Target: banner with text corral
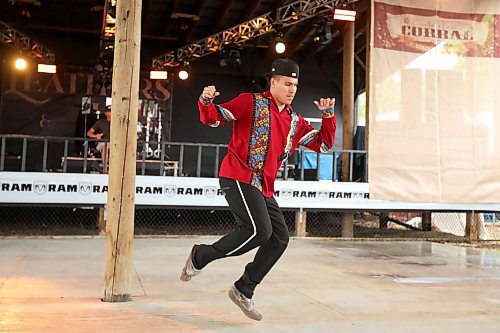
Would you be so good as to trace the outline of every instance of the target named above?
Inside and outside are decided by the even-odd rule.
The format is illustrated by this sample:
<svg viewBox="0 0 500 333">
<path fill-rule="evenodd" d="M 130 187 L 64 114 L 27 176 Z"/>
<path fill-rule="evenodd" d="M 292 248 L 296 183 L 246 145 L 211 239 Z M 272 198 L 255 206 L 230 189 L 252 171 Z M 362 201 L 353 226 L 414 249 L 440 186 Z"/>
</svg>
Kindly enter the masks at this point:
<svg viewBox="0 0 500 333">
<path fill-rule="evenodd" d="M 500 75 L 500 0 L 453 1 L 435 0 L 410 1 L 398 0 L 373 0 L 372 4 L 371 57 L 369 152 L 369 171 L 370 197 L 375 199 L 422 202 L 459 203 L 500 203 L 500 102 L 497 82 Z"/>
<path fill-rule="evenodd" d="M 275 196 L 280 206 L 285 209 L 302 208 L 310 209 L 371 210 L 455 210 L 500 211 L 500 204 L 466 205 L 439 205 L 435 203 L 416 203 L 375 200 L 369 199 L 369 183 L 349 183 L 325 181 L 276 181 L 275 186 Z M 107 203 L 108 183 L 107 175 L 99 174 L 44 173 L 26 172 L 0 172 L 0 204 L 41 205 L 45 204 L 58 205 L 103 205 Z M 136 205 L 175 207 L 228 207 L 217 178 L 171 177 L 145 176 L 136 176 Z"/>
</svg>

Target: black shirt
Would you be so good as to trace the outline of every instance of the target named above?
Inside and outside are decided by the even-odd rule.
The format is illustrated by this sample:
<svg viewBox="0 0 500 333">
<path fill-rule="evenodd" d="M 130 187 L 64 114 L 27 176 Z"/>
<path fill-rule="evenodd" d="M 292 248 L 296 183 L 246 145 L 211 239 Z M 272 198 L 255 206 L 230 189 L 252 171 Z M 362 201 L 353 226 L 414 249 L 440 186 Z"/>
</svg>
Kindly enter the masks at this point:
<svg viewBox="0 0 500 333">
<path fill-rule="evenodd" d="M 102 133 L 102 139 L 109 139 L 110 137 L 110 122 L 105 118 L 101 118 L 103 119 L 99 119 L 92 127 L 93 128 L 95 133 L 97 134 Z"/>
</svg>

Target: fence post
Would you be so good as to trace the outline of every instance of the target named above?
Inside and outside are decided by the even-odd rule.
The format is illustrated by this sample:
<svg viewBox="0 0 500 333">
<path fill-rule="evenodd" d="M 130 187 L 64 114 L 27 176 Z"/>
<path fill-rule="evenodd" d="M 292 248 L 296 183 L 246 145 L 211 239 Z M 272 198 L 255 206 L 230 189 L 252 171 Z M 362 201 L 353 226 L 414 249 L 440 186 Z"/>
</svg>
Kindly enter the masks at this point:
<svg viewBox="0 0 500 333">
<path fill-rule="evenodd" d="M 388 225 L 388 214 L 384 212 L 382 212 L 379 217 L 379 229 L 387 229 Z"/>
<path fill-rule="evenodd" d="M 430 212 L 423 212 L 422 215 L 422 231 L 431 231 L 432 229 L 432 219 L 431 221 L 432 213 Z"/>
<path fill-rule="evenodd" d="M 353 220 L 353 213 L 349 212 L 345 212 L 347 213 L 343 213 L 342 222 L 342 226 L 341 237 L 350 238 L 354 237 L 354 230 L 353 225 L 354 227 Z"/>
<path fill-rule="evenodd" d="M 306 232 L 307 212 L 301 208 L 299 210 L 295 211 L 295 236 L 298 237 L 305 237 L 307 233 Z"/>
<path fill-rule="evenodd" d="M 467 212 L 466 214 L 466 218 L 465 237 L 470 241 L 475 241 L 479 240 L 479 223 L 480 221 L 479 214 L 473 211 L 471 212 Z"/>
<path fill-rule="evenodd" d="M 98 212 L 97 225 L 99 232 L 100 235 L 104 235 L 105 234 L 106 224 L 106 206 L 102 206 L 104 207 L 99 207 Z"/>
</svg>

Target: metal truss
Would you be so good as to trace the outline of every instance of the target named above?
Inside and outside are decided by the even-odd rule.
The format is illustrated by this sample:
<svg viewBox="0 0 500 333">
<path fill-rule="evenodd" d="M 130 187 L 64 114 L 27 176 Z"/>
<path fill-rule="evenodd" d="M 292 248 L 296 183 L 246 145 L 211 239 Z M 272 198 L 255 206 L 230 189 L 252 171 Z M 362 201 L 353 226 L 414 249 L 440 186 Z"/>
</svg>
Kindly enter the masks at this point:
<svg viewBox="0 0 500 333">
<path fill-rule="evenodd" d="M 100 54 L 99 56 L 101 60 L 111 61 L 113 57 L 114 44 L 116 31 L 116 0 L 105 0 L 105 3 L 103 15 L 103 23 L 101 33 Z"/>
<path fill-rule="evenodd" d="M 31 38 L 1 21 L 0 22 L 0 41 L 12 47 L 20 50 L 24 52 L 29 52 L 32 57 L 45 61 L 52 63 L 54 63 L 55 59 L 55 55 L 50 50 Z"/>
<path fill-rule="evenodd" d="M 273 31 L 276 27 L 285 27 L 296 24 L 307 19 L 333 11 L 336 7 L 355 1 L 343 0 L 299 0 L 279 8 L 274 12 L 269 12 L 262 15 L 191 44 L 185 46 L 157 57 L 152 60 L 152 68 L 159 69 L 166 67 L 175 67 L 193 59 L 199 58 L 221 50 L 226 46 L 231 45 L 240 45 L 252 39 Z"/>
</svg>

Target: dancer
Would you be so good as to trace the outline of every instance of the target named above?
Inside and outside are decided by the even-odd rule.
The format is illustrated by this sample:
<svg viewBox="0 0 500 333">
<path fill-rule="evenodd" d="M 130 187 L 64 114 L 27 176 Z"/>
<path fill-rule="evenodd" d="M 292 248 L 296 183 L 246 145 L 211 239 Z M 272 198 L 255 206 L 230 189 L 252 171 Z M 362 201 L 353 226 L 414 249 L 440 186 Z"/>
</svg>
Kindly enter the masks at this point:
<svg viewBox="0 0 500 333">
<path fill-rule="evenodd" d="M 179 279 L 186 281 L 199 274 L 206 265 L 215 260 L 230 256 L 239 256 L 259 246 L 259 248 L 252 262 L 246 265 L 243 275 L 233 284 L 228 293 L 230 298 L 250 319 L 261 320 L 263 316 L 256 310 L 253 300 L 254 290 L 268 273 L 284 252 L 289 240 L 288 230 L 281 210 L 274 196 L 274 184 L 277 172 L 299 144 L 317 152 L 326 152 L 333 146 L 336 128 L 336 119 L 334 115 L 334 98 L 324 98 L 314 101 L 322 116 L 322 125 L 319 131 L 314 128 L 292 109 L 290 105 L 297 91 L 299 72 L 299 65 L 288 59 L 278 59 L 273 62 L 271 71 L 268 75 L 270 90 L 263 93 L 243 93 L 226 103 L 214 105 L 213 100 L 220 94 L 213 85 L 205 87 L 198 101 L 201 122 L 212 127 L 217 127 L 229 122 L 233 122 L 233 132 L 228 147 L 228 151 L 221 165 L 219 176 L 220 186 L 237 223 L 237 228 L 212 244 L 195 244 L 191 250 Z"/>
</svg>

